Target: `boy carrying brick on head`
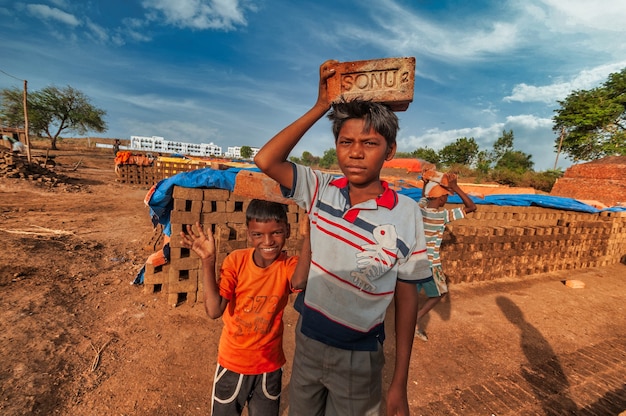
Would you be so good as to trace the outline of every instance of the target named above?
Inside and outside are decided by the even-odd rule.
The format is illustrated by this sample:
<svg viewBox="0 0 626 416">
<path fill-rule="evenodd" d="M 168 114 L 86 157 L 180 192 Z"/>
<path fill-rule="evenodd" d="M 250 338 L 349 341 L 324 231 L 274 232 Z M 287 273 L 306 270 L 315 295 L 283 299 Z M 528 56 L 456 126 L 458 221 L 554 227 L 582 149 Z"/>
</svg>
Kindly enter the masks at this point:
<svg viewBox="0 0 626 416">
<path fill-rule="evenodd" d="M 306 290 L 296 302 L 301 313 L 296 330 L 296 343 L 289 394 L 289 415 L 359 416 L 380 414 L 382 393 L 383 343 L 385 338 L 384 321 L 386 310 L 395 296 L 396 355 L 394 372 L 387 396 L 387 415 L 408 415 L 407 380 L 417 312 L 416 280 L 430 276 L 420 209 L 414 201 L 393 191 L 379 176 L 384 161 L 392 159 L 396 150 L 397 116 L 386 105 L 360 100 L 335 103 L 328 117 L 332 121 L 338 162 L 344 176 L 340 178 L 286 161 L 289 154 L 302 137 L 332 107 L 327 97 L 326 80 L 336 74 L 330 67 L 335 62 L 327 61 L 321 67 L 317 102 L 310 110 L 271 139 L 256 155 L 255 162 L 261 170 L 280 184 L 285 194 L 307 210 L 311 223 L 310 231 L 312 258 Z"/>
<path fill-rule="evenodd" d="M 445 276 L 442 269 L 440 255 L 440 249 L 446 224 L 453 221 L 464 218 L 470 213 L 476 210 L 476 206 L 470 198 L 457 184 L 457 176 L 450 173 L 443 174 L 433 171 L 423 173 L 424 183 L 423 196 L 419 203 L 422 213 L 429 260 L 432 268 L 432 277 L 419 282 L 418 291 L 423 288 L 428 299 L 419 310 L 417 317 L 417 324 L 418 328 L 415 334 L 421 341 L 429 341 L 420 321 L 448 292 Z M 464 208 L 442 209 L 448 200 L 448 196 L 457 193 L 464 204 Z"/>
<path fill-rule="evenodd" d="M 187 233 L 181 232 L 182 245 L 193 250 L 202 260 L 204 305 L 207 314 L 211 319 L 223 318 L 224 325 L 220 339 L 212 399 L 212 416 L 240 415 L 246 403 L 250 415 L 278 415 L 282 385 L 282 367 L 286 361 L 282 347 L 283 335 L 282 315 L 290 293 L 305 288 L 310 258 L 309 237 L 305 235 L 300 262 L 297 257 L 290 257 L 282 250 L 290 234 L 285 205 L 274 202 L 251 200 L 246 212 L 246 220 L 249 248 L 233 251 L 224 259 L 217 282 L 215 272 L 216 250 L 214 237 L 210 229 L 204 230 L 200 223 L 187 227 Z"/>
</svg>

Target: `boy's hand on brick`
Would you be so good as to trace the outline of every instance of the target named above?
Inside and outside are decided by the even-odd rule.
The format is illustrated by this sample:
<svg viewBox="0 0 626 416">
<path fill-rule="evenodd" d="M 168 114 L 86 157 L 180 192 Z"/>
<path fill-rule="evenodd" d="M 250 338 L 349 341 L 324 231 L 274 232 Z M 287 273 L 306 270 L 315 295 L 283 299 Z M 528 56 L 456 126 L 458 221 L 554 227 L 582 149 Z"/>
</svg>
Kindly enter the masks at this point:
<svg viewBox="0 0 626 416">
<path fill-rule="evenodd" d="M 199 222 L 196 221 L 195 228 L 190 225 L 186 226 L 186 232 L 180 232 L 183 247 L 191 249 L 203 260 L 214 260 L 216 251 L 214 237 L 210 229 L 204 230 L 202 226 Z"/>
<path fill-rule="evenodd" d="M 456 192 L 458 188 L 457 178 L 458 179 L 457 175 L 452 173 L 446 173 L 447 178 L 448 182 L 447 186 L 444 187 L 454 192 Z"/>
<path fill-rule="evenodd" d="M 326 109 L 330 108 L 331 103 L 329 102 L 328 97 L 327 80 L 335 74 L 334 64 L 339 62 L 335 60 L 327 60 L 320 66 L 319 75 L 320 79 L 319 84 L 318 96 L 316 105 L 320 106 Z"/>
</svg>

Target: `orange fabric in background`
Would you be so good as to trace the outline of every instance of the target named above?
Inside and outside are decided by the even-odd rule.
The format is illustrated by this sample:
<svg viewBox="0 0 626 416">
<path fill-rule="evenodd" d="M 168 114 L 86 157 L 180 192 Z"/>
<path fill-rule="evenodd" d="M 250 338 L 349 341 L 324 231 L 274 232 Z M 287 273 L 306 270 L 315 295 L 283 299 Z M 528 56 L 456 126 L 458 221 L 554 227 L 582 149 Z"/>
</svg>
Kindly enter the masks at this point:
<svg viewBox="0 0 626 416">
<path fill-rule="evenodd" d="M 115 158 L 115 164 L 117 165 L 122 164 L 126 164 L 132 155 L 132 153 L 128 151 L 118 151 Z"/>
<path fill-rule="evenodd" d="M 163 250 L 159 250 L 149 256 L 146 262 L 156 267 L 167 263 L 167 259 L 165 258 Z"/>
<path fill-rule="evenodd" d="M 115 158 L 115 165 L 128 164 L 143 166 L 148 166 L 152 165 L 152 160 L 146 156 L 142 155 L 134 155 L 129 151 L 118 151 Z"/>
<path fill-rule="evenodd" d="M 421 172 L 426 168 L 434 168 L 434 164 L 418 159 L 394 159 L 384 162 L 383 168 L 405 168 L 409 172 Z"/>
</svg>

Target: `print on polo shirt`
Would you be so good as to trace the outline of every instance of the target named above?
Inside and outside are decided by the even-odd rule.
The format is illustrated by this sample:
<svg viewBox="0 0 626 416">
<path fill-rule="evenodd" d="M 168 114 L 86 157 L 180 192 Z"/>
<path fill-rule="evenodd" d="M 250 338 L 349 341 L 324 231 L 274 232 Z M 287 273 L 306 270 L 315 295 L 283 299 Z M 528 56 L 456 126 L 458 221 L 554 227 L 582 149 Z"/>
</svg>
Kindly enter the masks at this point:
<svg viewBox="0 0 626 416">
<path fill-rule="evenodd" d="M 354 284 L 362 290 L 372 291 L 377 289 L 374 281 L 391 269 L 394 265 L 396 256 L 392 256 L 390 253 L 396 255 L 398 251 L 397 246 L 397 233 L 394 224 L 384 224 L 376 227 L 373 231 L 373 236 L 376 244 L 363 245 L 363 251 L 356 255 L 357 270 L 351 272 L 351 276 Z"/>
</svg>

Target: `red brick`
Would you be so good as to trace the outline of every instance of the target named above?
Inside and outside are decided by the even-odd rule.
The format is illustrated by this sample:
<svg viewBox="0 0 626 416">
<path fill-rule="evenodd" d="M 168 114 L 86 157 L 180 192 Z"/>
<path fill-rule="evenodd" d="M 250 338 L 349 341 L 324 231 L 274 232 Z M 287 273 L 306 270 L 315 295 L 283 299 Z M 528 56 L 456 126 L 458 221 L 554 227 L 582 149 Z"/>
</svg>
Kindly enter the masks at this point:
<svg viewBox="0 0 626 416">
<path fill-rule="evenodd" d="M 198 188 L 188 188 L 180 186 L 174 186 L 173 193 L 173 199 L 193 200 L 202 201 L 203 197 L 203 190 Z"/>
<path fill-rule="evenodd" d="M 230 191 L 222 189 L 205 189 L 203 195 L 202 199 L 212 201 L 225 201 L 229 199 L 230 195 Z"/>
<path fill-rule="evenodd" d="M 245 171 L 240 171 L 236 176 L 234 189 L 233 193 L 239 196 L 242 196 L 253 199 L 260 199 L 277 202 L 285 204 L 294 204 L 293 201 L 283 197 L 278 183 L 264 174 L 259 172 Z"/>
<path fill-rule="evenodd" d="M 404 58 L 388 58 L 337 63 L 334 67 L 336 74 L 327 80 L 328 97 L 329 101 L 336 101 L 342 96 L 348 100 L 357 98 L 379 102 L 389 105 L 395 111 L 405 111 L 413 100 L 414 91 L 415 57 L 406 57 Z"/>
</svg>

